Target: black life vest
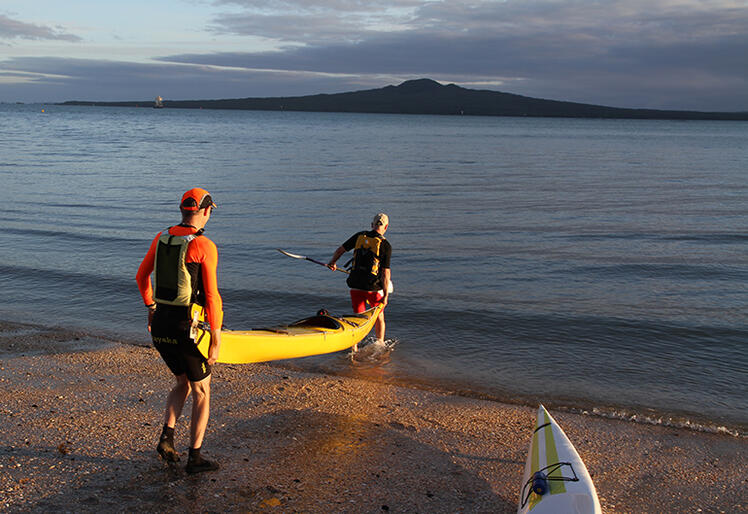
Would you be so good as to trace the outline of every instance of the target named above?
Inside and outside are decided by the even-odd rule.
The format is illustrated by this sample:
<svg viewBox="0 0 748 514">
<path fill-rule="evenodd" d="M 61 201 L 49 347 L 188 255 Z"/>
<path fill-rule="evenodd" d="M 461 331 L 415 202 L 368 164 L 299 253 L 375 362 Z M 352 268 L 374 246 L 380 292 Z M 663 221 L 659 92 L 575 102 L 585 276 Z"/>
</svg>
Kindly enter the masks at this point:
<svg viewBox="0 0 748 514">
<path fill-rule="evenodd" d="M 352 289 L 375 290 L 381 289 L 380 270 L 380 249 L 385 238 L 379 234 L 373 235 L 369 232 L 358 235 L 354 248 L 352 268 L 347 283 Z"/>
</svg>

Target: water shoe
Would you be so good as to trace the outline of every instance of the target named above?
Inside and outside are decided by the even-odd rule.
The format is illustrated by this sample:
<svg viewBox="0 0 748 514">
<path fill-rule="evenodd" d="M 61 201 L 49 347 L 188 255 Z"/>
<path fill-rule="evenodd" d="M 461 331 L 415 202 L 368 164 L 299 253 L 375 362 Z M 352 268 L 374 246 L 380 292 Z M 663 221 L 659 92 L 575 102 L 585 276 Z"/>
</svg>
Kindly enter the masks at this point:
<svg viewBox="0 0 748 514">
<path fill-rule="evenodd" d="M 185 469 L 187 473 L 193 474 L 203 472 L 219 470 L 219 466 L 217 462 L 211 461 L 200 457 L 197 459 L 189 459 Z"/>
<path fill-rule="evenodd" d="M 173 442 L 167 439 L 161 439 L 157 447 L 157 450 L 162 459 L 168 462 L 178 462 L 180 459 L 179 455 L 174 448 Z"/>
</svg>

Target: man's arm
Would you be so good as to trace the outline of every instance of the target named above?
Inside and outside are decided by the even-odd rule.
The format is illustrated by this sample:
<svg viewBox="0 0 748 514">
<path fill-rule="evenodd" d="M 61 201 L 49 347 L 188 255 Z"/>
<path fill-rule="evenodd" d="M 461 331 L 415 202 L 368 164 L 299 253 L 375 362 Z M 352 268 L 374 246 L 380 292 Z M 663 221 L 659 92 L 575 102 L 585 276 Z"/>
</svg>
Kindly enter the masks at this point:
<svg viewBox="0 0 748 514">
<path fill-rule="evenodd" d="M 156 305 L 153 298 L 153 290 L 150 276 L 154 269 L 156 248 L 160 234 L 155 237 L 150 246 L 148 251 L 140 265 L 136 274 L 136 281 L 143 300 L 148 309 L 148 323 L 147 327 L 150 332 Z"/>
<path fill-rule="evenodd" d="M 153 302 L 153 293 L 151 280 L 150 276 L 154 268 L 156 250 L 160 233 L 153 240 L 144 258 L 139 267 L 135 278 L 144 303 L 149 307 Z"/>
<path fill-rule="evenodd" d="M 381 303 L 386 306 L 388 302 L 389 292 L 389 285 L 391 278 L 391 272 L 390 268 L 385 268 L 382 275 L 383 283 L 383 298 Z"/>
<path fill-rule="evenodd" d="M 208 239 L 201 241 L 203 255 L 201 261 L 203 287 L 205 296 L 206 319 L 210 324 L 212 330 L 220 330 L 223 323 L 223 311 L 222 300 L 218 288 L 217 278 L 218 256 L 217 248 L 213 242 Z M 190 243 L 193 244 L 201 238 L 199 238 Z"/>
<path fill-rule="evenodd" d="M 206 315 L 211 327 L 211 339 L 208 351 L 208 364 L 212 366 L 217 361 L 220 352 L 221 338 L 221 331 L 223 320 L 223 312 L 222 299 L 218 290 L 217 277 L 218 255 L 217 249 L 214 243 L 209 240 L 202 241 L 204 254 L 201 265 L 204 291 L 206 300 Z"/>
<path fill-rule="evenodd" d="M 337 269 L 336 263 L 339 258 L 346 252 L 345 248 L 343 246 L 339 246 L 335 251 L 329 262 L 328 261 L 327 267 L 334 271 Z"/>
</svg>

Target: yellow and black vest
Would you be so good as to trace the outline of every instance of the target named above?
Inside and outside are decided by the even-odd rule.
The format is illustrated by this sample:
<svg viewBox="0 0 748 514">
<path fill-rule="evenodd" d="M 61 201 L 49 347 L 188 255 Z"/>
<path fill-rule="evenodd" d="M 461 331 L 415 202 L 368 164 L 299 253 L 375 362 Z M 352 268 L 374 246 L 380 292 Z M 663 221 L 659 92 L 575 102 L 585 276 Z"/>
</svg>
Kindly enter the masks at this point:
<svg viewBox="0 0 748 514">
<path fill-rule="evenodd" d="M 199 283 L 199 264 L 192 265 L 185 262 L 188 244 L 202 234 L 202 230 L 194 234 L 181 236 L 169 234 L 168 229 L 160 234 L 155 257 L 154 270 L 154 299 L 156 303 L 177 306 L 189 306 L 196 302 Z"/>
<path fill-rule="evenodd" d="M 380 270 L 380 249 L 385 238 L 379 234 L 373 235 L 369 232 L 358 235 L 354 248 L 353 262 L 349 277 L 347 281 L 348 286 L 352 288 L 372 291 L 381 289 Z"/>
</svg>

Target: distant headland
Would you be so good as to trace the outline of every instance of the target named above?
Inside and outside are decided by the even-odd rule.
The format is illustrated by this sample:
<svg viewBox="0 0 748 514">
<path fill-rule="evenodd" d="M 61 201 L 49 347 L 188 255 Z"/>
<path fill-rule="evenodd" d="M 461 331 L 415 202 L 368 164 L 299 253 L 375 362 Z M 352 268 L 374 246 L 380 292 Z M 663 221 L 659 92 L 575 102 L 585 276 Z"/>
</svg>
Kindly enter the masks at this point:
<svg viewBox="0 0 748 514">
<path fill-rule="evenodd" d="M 343 93 L 290 97 L 249 98 L 208 100 L 164 100 L 159 107 L 169 108 L 258 110 L 408 114 L 545 117 L 654 119 L 687 120 L 748 120 L 748 112 L 711 112 L 622 108 L 534 98 L 513 94 L 493 91 L 468 89 L 453 84 L 443 85 L 433 80 L 424 78 L 404 82 L 397 86 Z M 93 102 L 89 101 L 66 101 L 59 105 L 111 106 L 126 107 L 154 107 L 154 101 Z"/>
</svg>

